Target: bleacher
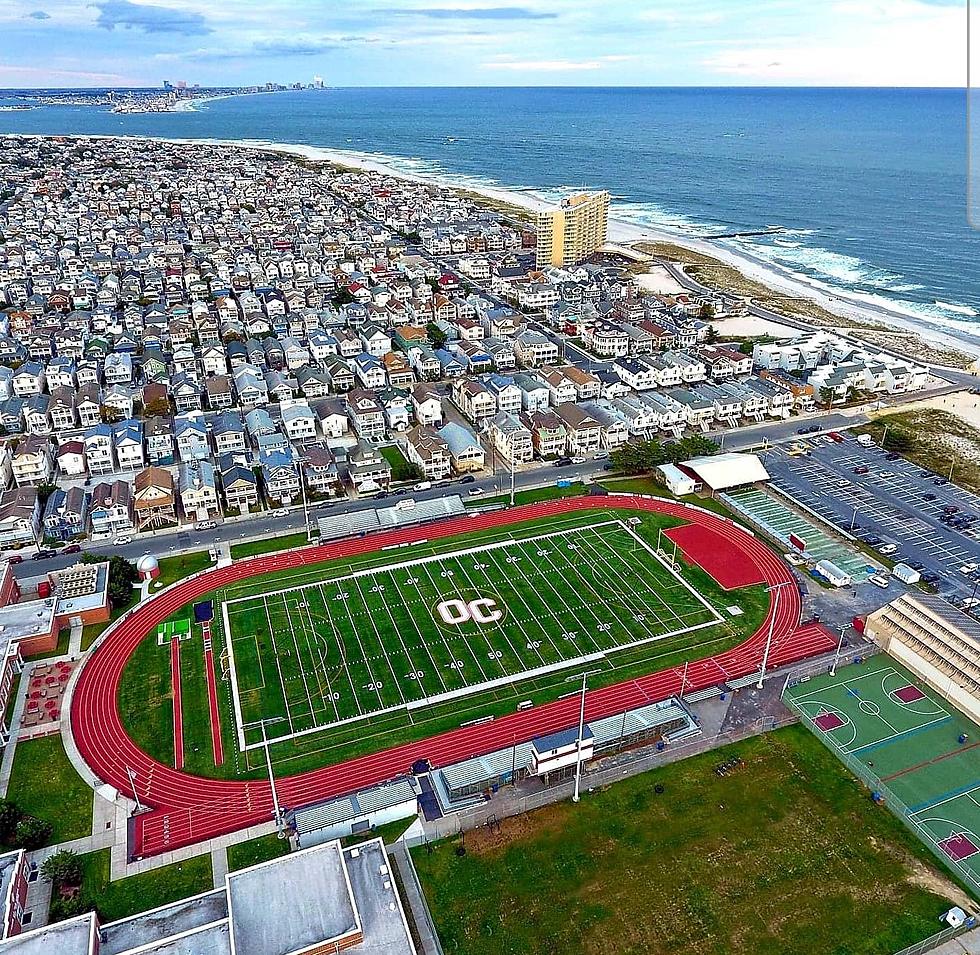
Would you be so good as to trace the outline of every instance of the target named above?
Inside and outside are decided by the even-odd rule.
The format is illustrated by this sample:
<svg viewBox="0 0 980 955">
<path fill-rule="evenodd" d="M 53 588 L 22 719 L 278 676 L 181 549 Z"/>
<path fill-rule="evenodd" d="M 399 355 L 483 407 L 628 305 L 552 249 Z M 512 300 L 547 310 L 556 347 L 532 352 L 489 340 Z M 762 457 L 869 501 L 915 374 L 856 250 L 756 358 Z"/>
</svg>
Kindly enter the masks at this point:
<svg viewBox="0 0 980 955">
<path fill-rule="evenodd" d="M 331 541 L 378 531 L 410 526 L 465 514 L 466 508 L 458 495 L 428 500 L 411 502 L 406 498 L 397 506 L 375 508 L 352 512 L 320 516 L 317 520 L 321 541 Z"/>
</svg>

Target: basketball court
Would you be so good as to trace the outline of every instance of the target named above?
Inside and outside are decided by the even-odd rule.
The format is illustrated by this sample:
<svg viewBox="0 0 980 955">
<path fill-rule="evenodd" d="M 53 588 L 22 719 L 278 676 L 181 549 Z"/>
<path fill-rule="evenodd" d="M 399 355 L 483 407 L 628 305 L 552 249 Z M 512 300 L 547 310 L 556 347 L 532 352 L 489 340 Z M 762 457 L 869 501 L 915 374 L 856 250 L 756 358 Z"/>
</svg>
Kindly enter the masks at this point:
<svg viewBox="0 0 980 955">
<path fill-rule="evenodd" d="M 980 728 L 891 659 L 881 654 L 865 662 L 840 668 L 836 676 L 821 675 L 787 687 L 786 699 L 816 734 L 841 756 L 842 761 L 869 783 L 892 810 L 906 819 L 917 832 L 976 886 L 980 886 Z"/>
</svg>

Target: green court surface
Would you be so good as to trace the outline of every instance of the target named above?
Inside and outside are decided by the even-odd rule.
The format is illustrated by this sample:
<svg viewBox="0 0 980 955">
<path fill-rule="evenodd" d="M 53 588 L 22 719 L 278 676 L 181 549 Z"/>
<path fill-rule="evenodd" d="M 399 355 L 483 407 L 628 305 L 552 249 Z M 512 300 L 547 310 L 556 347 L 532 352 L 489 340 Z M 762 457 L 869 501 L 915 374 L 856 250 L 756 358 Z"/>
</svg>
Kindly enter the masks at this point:
<svg viewBox="0 0 980 955">
<path fill-rule="evenodd" d="M 892 659 L 881 654 L 858 664 L 842 667 L 835 676 L 821 675 L 787 687 L 785 699 L 815 733 L 904 820 L 976 890 L 980 889 L 980 728 Z"/>
<path fill-rule="evenodd" d="M 158 643 L 163 644 L 175 638 L 182 640 L 186 639 L 190 636 L 191 628 L 190 618 L 181 618 L 174 620 L 165 620 L 157 629 L 157 635 Z"/>
</svg>

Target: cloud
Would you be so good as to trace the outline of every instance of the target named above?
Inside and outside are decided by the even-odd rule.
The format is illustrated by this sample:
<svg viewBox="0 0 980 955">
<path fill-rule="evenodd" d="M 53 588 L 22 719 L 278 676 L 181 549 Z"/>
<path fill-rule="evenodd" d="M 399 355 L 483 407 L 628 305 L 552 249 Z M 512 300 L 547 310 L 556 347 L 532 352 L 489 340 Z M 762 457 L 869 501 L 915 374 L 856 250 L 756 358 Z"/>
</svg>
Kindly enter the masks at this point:
<svg viewBox="0 0 980 955">
<path fill-rule="evenodd" d="M 375 13 L 390 16 L 411 16 L 435 19 L 521 20 L 557 19 L 558 13 L 538 11 L 523 7 L 500 7 L 450 8 L 430 7 L 428 8 L 394 8 L 378 9 Z"/>
<path fill-rule="evenodd" d="M 117 27 L 136 30 L 149 34 L 174 34 L 188 36 L 209 34 L 213 32 L 202 13 L 181 10 L 159 5 L 134 3 L 129 0 L 102 0 L 94 4 L 99 13 L 95 25 L 107 30 L 112 30 Z"/>
<path fill-rule="evenodd" d="M 554 60 L 510 60 L 492 61 L 481 64 L 485 69 L 496 69 L 520 72 L 554 72 L 600 70 L 603 64 L 598 60 L 575 61 L 564 59 Z"/>
<path fill-rule="evenodd" d="M 25 18 L 41 21 L 50 19 L 50 14 L 41 10 L 36 10 L 25 15 Z"/>
</svg>

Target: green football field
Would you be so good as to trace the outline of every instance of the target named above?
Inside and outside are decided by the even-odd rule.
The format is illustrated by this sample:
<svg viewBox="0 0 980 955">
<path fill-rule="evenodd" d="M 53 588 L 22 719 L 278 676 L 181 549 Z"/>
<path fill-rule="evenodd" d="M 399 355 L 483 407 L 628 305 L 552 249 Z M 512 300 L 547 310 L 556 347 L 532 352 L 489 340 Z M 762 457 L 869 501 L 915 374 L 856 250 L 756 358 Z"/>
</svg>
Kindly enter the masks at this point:
<svg viewBox="0 0 980 955">
<path fill-rule="evenodd" d="M 223 662 L 231 684 L 241 746 L 258 745 L 263 723 L 270 739 L 294 738 L 332 726 L 398 710 L 414 713 L 424 706 L 600 660 L 615 653 L 715 625 L 722 616 L 636 533 L 628 520 L 604 518 L 590 524 L 461 548 L 453 552 L 413 558 L 412 548 L 395 549 L 385 565 L 224 601 L 221 611 L 231 650 Z"/>
<path fill-rule="evenodd" d="M 980 890 L 980 729 L 939 695 L 895 661 L 881 653 L 859 665 L 845 666 L 832 678 L 828 673 L 787 688 L 786 699 L 803 717 L 809 728 L 827 743 L 856 774 L 878 792 L 883 802 L 908 822 L 915 832 L 976 890 Z"/>
</svg>

